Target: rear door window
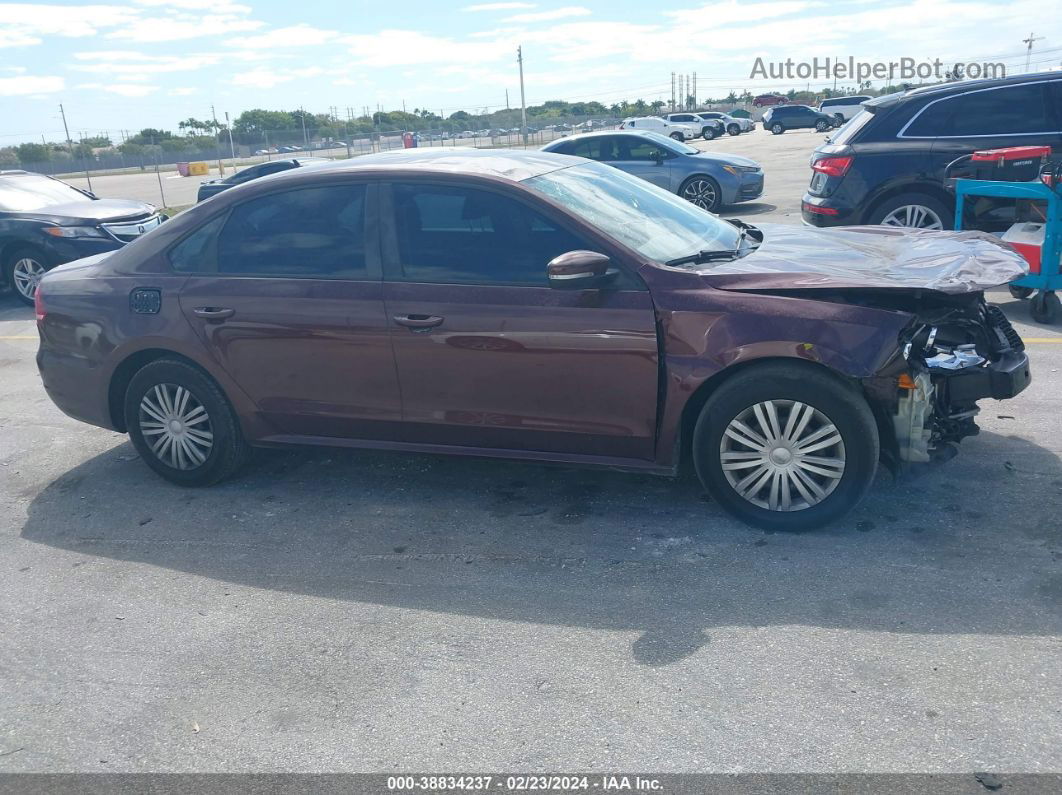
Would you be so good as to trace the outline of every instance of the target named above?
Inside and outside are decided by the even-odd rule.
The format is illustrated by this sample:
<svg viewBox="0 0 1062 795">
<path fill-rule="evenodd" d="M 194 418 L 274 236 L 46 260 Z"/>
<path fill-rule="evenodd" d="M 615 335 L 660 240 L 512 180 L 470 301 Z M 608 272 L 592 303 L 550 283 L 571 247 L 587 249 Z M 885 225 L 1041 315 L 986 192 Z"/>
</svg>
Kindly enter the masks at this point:
<svg viewBox="0 0 1062 795">
<path fill-rule="evenodd" d="M 972 137 L 1023 136 L 1057 131 L 1058 126 L 1052 118 L 1047 99 L 1045 83 L 1032 83 L 995 89 L 974 91 L 929 103 L 901 134 L 905 137 Z"/>
<path fill-rule="evenodd" d="M 365 221 L 366 184 L 354 184 L 305 188 L 266 195 L 239 204 L 231 212 L 218 238 L 217 249 L 217 271 L 222 274 L 271 276 L 295 278 L 328 278 L 363 279 L 367 277 Z"/>
</svg>

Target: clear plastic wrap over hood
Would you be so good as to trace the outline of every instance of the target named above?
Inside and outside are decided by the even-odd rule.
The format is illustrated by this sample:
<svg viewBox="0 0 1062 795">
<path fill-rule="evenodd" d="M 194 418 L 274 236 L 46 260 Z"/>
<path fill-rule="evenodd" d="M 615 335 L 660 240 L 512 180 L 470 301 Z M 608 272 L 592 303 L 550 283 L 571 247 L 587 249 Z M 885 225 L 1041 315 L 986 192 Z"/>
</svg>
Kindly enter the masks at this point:
<svg viewBox="0 0 1062 795">
<path fill-rule="evenodd" d="M 948 232 L 877 226 L 860 226 L 820 229 L 812 227 L 766 224 L 758 227 L 765 237 L 756 251 L 738 260 L 697 266 L 711 285 L 727 289 L 752 290 L 835 288 L 888 288 L 929 289 L 954 294 L 977 292 L 1002 285 L 1028 273 L 1028 264 L 1014 249 L 991 235 L 974 231 Z"/>
</svg>

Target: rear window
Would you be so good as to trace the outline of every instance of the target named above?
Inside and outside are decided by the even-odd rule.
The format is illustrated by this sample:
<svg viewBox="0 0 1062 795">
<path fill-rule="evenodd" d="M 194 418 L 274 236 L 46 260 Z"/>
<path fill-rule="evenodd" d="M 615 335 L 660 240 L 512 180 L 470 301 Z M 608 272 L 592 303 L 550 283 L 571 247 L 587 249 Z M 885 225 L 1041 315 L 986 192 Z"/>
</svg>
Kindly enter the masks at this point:
<svg viewBox="0 0 1062 795">
<path fill-rule="evenodd" d="M 840 145 L 850 143 L 853 138 L 858 132 L 869 124 L 873 118 L 874 114 L 870 111 L 862 108 L 859 112 L 837 130 L 837 132 L 830 136 L 830 143 Z"/>
</svg>

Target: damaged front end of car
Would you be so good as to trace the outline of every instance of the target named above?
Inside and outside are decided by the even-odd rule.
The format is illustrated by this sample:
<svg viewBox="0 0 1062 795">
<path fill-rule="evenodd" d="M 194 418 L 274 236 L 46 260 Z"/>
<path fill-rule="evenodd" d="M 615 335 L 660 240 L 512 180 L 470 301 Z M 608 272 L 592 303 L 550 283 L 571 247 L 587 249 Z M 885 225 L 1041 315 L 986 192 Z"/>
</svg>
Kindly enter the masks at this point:
<svg viewBox="0 0 1062 795">
<path fill-rule="evenodd" d="M 999 308 L 986 302 L 981 292 L 949 297 L 938 293 L 915 300 L 919 305 L 912 313 L 914 319 L 901 333 L 896 354 L 880 372 L 863 381 L 865 392 L 877 411 L 884 439 L 893 443 L 883 445 L 883 457 L 889 465 L 924 462 L 954 454 L 954 444 L 980 431 L 976 421 L 979 400 L 986 398 L 1001 400 L 1014 397 L 1030 384 L 1031 373 L 1023 341 Z"/>
</svg>

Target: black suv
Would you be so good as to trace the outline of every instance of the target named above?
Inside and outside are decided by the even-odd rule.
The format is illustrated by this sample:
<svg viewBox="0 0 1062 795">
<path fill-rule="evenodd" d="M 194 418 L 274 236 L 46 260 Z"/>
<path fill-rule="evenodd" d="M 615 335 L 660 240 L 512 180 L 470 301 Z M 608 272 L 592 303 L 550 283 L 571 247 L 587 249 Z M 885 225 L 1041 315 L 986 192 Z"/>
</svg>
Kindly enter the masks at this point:
<svg viewBox="0 0 1062 795">
<path fill-rule="evenodd" d="M 247 167 L 225 178 L 204 181 L 199 186 L 197 193 L 197 203 L 234 186 L 265 176 L 307 165 L 332 162 L 326 158 L 307 157 L 305 158 L 272 160 Z"/>
<path fill-rule="evenodd" d="M 776 135 L 783 134 L 786 130 L 799 129 L 814 129 L 820 132 L 824 132 L 834 126 L 834 119 L 830 116 L 805 105 L 780 105 L 771 108 L 765 113 L 762 120 L 764 128 Z"/>
<path fill-rule="evenodd" d="M 811 158 L 812 180 L 802 202 L 802 220 L 812 225 L 882 224 L 933 229 L 951 229 L 954 222 L 954 196 L 944 186 L 944 168 L 955 159 L 978 150 L 1024 145 L 1050 145 L 1057 155 L 1062 149 L 1062 75 L 1056 72 L 997 79 L 942 84 L 880 97 L 864 103 L 865 108 L 815 151 Z"/>
<path fill-rule="evenodd" d="M 160 224 L 165 218 L 152 205 L 130 200 L 102 199 L 48 176 L 24 171 L 0 171 L 0 271 L 4 282 L 24 303 L 33 304 L 36 286 L 45 272 L 56 265 L 92 255 L 115 250 Z"/>
</svg>

